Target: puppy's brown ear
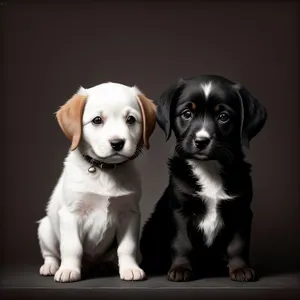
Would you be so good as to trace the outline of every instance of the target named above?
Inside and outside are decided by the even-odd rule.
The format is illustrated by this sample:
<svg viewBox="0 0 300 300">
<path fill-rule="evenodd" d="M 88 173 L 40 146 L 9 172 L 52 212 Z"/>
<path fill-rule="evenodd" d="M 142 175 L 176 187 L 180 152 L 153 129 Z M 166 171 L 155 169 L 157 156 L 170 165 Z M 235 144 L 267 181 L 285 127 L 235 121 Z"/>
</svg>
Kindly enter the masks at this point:
<svg viewBox="0 0 300 300">
<path fill-rule="evenodd" d="M 138 94 L 137 97 L 138 101 L 142 114 L 143 131 L 142 136 L 143 143 L 147 150 L 150 146 L 149 142 L 149 139 L 153 132 L 155 128 L 156 122 L 156 107 L 154 103 L 144 95 L 142 94 Z"/>
<path fill-rule="evenodd" d="M 80 95 L 75 93 L 72 98 L 67 101 L 63 106 L 62 105 L 56 114 L 57 121 L 62 130 L 67 137 L 72 142 L 71 147 L 71 151 L 75 150 L 78 146 L 79 142 L 81 138 L 82 128 L 82 119 L 83 111 L 86 101 L 87 96 Z"/>
</svg>

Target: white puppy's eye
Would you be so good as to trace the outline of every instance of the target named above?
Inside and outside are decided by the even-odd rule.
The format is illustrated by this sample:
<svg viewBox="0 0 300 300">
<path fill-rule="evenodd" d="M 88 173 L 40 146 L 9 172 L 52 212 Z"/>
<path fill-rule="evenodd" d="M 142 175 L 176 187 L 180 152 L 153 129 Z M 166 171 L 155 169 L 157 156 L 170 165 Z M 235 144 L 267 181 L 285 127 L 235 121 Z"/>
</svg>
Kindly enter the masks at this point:
<svg viewBox="0 0 300 300">
<path fill-rule="evenodd" d="M 127 124 L 130 124 L 131 125 L 135 123 L 136 121 L 136 119 L 132 116 L 128 116 L 126 120 Z"/>
<path fill-rule="evenodd" d="M 96 117 L 92 120 L 92 124 L 93 123 L 97 125 L 104 123 L 103 122 L 102 118 L 98 116 Z"/>
<path fill-rule="evenodd" d="M 218 120 L 222 123 L 225 123 L 229 121 L 230 119 L 230 115 L 228 113 L 224 112 L 223 112 L 218 116 Z"/>
</svg>

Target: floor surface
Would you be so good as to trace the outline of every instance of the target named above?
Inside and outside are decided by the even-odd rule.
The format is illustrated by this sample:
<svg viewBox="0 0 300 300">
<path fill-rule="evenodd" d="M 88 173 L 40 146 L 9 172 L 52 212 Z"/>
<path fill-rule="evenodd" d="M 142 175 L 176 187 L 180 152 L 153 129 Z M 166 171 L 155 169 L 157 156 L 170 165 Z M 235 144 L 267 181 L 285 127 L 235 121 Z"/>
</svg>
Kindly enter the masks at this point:
<svg viewBox="0 0 300 300">
<path fill-rule="evenodd" d="M 120 280 L 117 276 L 113 276 L 87 279 L 74 283 L 58 283 L 54 282 L 53 277 L 43 277 L 39 275 L 39 266 L 15 266 L 9 267 L 1 268 L 0 277 L 0 292 L 1 299 L 22 299 L 26 297 L 32 299 L 49 298 L 53 299 L 82 298 L 86 299 L 91 297 L 95 298 L 116 299 L 135 298 L 144 300 L 158 298 L 183 299 L 187 297 L 190 299 L 195 298 L 210 298 L 214 299 L 235 298 L 251 298 L 294 299 L 300 299 L 300 273 L 290 273 L 286 274 L 262 276 L 258 282 L 241 283 L 230 281 L 228 277 L 212 278 L 206 278 L 194 281 L 183 283 L 176 283 L 167 281 L 165 277 L 149 277 L 147 280 L 139 282 L 127 282 Z"/>
</svg>

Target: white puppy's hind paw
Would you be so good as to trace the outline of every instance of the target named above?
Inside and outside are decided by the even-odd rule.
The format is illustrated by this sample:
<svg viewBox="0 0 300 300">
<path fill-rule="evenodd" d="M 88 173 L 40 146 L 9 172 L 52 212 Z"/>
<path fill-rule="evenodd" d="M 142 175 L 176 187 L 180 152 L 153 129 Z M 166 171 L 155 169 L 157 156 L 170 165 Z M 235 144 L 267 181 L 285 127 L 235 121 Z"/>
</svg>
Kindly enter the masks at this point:
<svg viewBox="0 0 300 300">
<path fill-rule="evenodd" d="M 133 268 L 131 269 L 127 269 L 120 271 L 120 277 L 122 280 L 131 281 L 138 281 L 143 280 L 146 278 L 146 274 L 145 273 L 142 269 L 138 268 Z"/>
<path fill-rule="evenodd" d="M 81 278 L 81 274 L 79 270 L 75 269 L 73 269 L 59 268 L 57 272 L 55 273 L 54 280 L 61 283 L 72 282 L 79 281 Z"/>
<path fill-rule="evenodd" d="M 40 268 L 40 275 L 45 276 L 53 276 L 59 268 L 59 265 L 55 263 L 47 263 L 43 264 Z"/>
</svg>

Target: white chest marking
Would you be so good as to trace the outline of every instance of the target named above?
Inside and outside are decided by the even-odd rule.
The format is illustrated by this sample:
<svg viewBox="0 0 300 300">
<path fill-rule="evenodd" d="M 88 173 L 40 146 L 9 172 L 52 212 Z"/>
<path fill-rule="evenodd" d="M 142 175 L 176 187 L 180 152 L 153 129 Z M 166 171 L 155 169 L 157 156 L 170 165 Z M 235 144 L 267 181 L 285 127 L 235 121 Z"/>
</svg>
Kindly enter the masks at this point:
<svg viewBox="0 0 300 300">
<path fill-rule="evenodd" d="M 194 174 L 198 181 L 199 186 L 201 187 L 201 191 L 197 193 L 199 197 L 205 201 L 207 210 L 206 214 L 199 224 L 198 229 L 203 231 L 206 239 L 206 245 L 211 246 L 220 229 L 221 229 L 223 225 L 223 221 L 221 217 L 218 212 L 218 205 L 221 201 L 225 200 L 229 200 L 234 197 L 227 195 L 224 190 L 222 181 L 220 175 L 220 166 L 218 162 L 214 161 L 203 161 L 197 162 L 193 160 L 188 160 L 188 162 L 191 166 Z"/>
</svg>

